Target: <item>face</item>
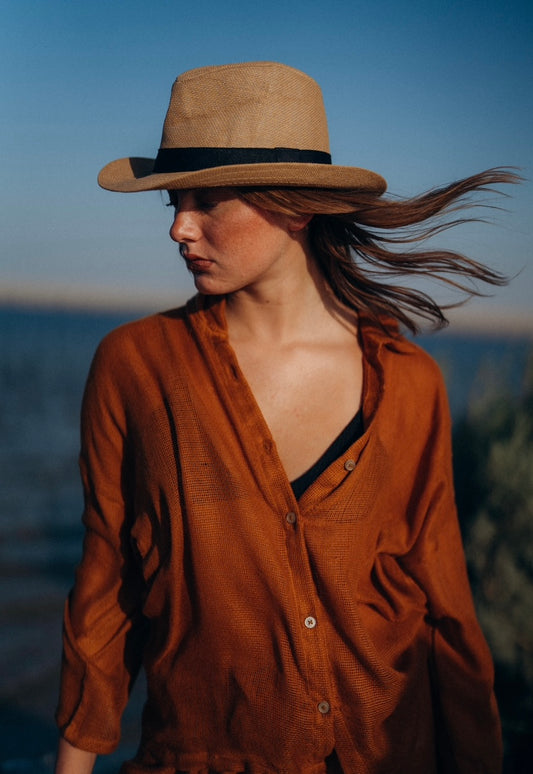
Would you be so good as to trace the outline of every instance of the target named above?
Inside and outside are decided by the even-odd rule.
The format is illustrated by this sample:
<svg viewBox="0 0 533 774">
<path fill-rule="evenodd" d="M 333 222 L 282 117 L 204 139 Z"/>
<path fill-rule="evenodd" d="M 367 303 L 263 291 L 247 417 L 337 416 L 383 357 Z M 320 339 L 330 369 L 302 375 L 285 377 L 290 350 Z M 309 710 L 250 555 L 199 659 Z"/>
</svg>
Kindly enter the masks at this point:
<svg viewBox="0 0 533 774">
<path fill-rule="evenodd" d="M 303 228 L 306 223 L 287 216 L 258 209 L 242 201 L 232 189 L 215 188 L 180 191 L 169 191 L 170 203 L 175 209 L 174 221 L 170 231 L 171 238 L 180 244 L 180 252 L 194 278 L 196 289 L 205 294 L 228 294 L 259 284 L 281 278 L 298 250 L 299 241 L 296 236 Z"/>
</svg>

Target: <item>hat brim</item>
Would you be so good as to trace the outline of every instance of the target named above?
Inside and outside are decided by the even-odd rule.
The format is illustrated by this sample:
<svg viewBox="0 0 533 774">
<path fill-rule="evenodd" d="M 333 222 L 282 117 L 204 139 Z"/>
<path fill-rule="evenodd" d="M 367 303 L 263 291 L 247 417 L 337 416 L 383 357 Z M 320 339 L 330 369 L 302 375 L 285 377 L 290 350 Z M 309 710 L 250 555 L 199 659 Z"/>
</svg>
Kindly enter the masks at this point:
<svg viewBox="0 0 533 774">
<path fill-rule="evenodd" d="M 173 172 L 153 174 L 155 159 L 131 157 L 114 161 L 104 167 L 98 175 L 98 184 L 105 189 L 118 192 L 136 192 L 153 190 L 204 188 L 216 187 L 277 186 L 286 186 L 360 190 L 380 196 L 386 189 L 386 181 L 378 174 L 362 168 L 308 163 L 266 163 L 230 165 L 185 172 Z"/>
</svg>

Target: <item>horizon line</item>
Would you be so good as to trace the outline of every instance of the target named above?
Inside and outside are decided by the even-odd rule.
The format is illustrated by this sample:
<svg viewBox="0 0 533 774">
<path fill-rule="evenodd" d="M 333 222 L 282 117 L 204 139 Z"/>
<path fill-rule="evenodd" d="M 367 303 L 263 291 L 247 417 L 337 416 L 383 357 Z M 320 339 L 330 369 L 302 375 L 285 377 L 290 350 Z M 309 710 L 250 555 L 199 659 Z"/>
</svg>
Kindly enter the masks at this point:
<svg viewBox="0 0 533 774">
<path fill-rule="evenodd" d="M 174 292 L 129 288 L 119 291 L 105 287 L 57 286 L 38 286 L 27 284 L 4 285 L 0 290 L 0 307 L 58 311 L 76 311 L 92 313 L 132 313 L 147 314 L 181 306 L 196 293 L 193 287 L 188 291 L 181 289 Z M 499 305 L 487 303 L 484 308 L 480 306 L 473 307 L 466 304 L 445 311 L 450 323 L 443 331 L 452 330 L 468 333 L 491 335 L 521 335 L 533 338 L 533 308 Z M 420 332 L 425 333 L 426 329 L 422 320 Z"/>
</svg>

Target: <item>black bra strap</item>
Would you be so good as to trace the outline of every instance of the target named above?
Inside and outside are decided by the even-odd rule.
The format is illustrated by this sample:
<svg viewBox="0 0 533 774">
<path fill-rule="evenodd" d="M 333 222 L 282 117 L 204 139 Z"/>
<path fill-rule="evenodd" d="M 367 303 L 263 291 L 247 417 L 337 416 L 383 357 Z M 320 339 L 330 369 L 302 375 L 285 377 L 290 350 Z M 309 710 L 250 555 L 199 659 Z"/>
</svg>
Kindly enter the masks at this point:
<svg viewBox="0 0 533 774">
<path fill-rule="evenodd" d="M 362 412 L 358 411 L 357 413 L 346 427 L 333 442 L 319 459 L 313 464 L 311 468 L 292 482 L 290 483 L 295 496 L 298 500 L 305 491 L 319 476 L 332 463 L 348 450 L 353 443 L 363 434 Z"/>
</svg>

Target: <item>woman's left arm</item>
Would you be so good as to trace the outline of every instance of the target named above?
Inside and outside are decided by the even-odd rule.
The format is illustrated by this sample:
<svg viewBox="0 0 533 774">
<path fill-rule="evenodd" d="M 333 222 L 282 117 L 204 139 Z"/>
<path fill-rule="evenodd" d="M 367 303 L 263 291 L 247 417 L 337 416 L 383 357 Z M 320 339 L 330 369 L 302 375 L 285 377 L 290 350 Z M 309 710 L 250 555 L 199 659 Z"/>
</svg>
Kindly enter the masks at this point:
<svg viewBox="0 0 533 774">
<path fill-rule="evenodd" d="M 439 758 L 445 774 L 498 774 L 501 770 L 502 747 L 499 717 L 493 689 L 494 677 L 492 658 L 476 617 L 469 581 L 455 502 L 452 464 L 451 425 L 444 386 L 439 383 L 433 408 L 431 428 L 420 464 L 422 518 L 415 545 L 404 560 L 406 569 L 424 590 L 427 596 L 432 636 L 432 663 L 437 731 L 439 736 Z"/>
</svg>

